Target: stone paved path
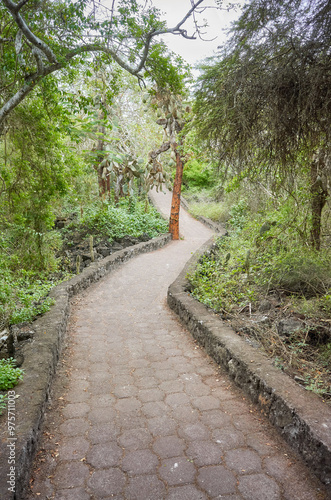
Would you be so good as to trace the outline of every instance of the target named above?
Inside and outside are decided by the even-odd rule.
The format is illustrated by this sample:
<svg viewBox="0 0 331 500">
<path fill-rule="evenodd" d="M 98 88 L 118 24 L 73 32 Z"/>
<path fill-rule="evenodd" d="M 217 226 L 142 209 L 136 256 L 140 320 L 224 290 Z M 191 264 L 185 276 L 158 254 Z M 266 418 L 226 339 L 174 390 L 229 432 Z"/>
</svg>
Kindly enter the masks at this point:
<svg viewBox="0 0 331 500">
<path fill-rule="evenodd" d="M 166 291 L 191 255 L 212 233 L 182 211 L 182 234 L 186 239 L 171 243 L 164 248 L 135 258 L 76 298 L 73 306 L 66 350 L 56 379 L 52 403 L 47 413 L 43 438 L 31 480 L 32 491 L 28 499 L 85 500 L 109 498 L 135 500 L 197 500 L 217 498 L 232 500 L 246 499 L 255 500 L 304 500 L 325 499 L 326 495 L 321 485 L 282 441 L 268 423 L 231 383 L 227 377 L 194 342 L 166 305 Z M 161 194 L 156 199 L 169 211 L 169 197 Z"/>
</svg>

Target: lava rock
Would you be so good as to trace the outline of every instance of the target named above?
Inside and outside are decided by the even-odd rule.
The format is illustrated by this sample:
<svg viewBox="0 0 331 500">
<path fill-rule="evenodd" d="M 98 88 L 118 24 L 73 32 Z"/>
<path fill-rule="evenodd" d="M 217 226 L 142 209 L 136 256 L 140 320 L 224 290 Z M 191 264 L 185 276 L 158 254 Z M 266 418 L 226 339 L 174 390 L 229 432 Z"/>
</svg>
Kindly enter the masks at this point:
<svg viewBox="0 0 331 500">
<path fill-rule="evenodd" d="M 280 320 L 277 326 L 277 330 L 279 335 L 281 336 L 288 337 L 293 333 L 294 333 L 304 328 L 304 323 L 301 321 L 295 320 L 291 318 L 287 318 Z"/>
<path fill-rule="evenodd" d="M 262 300 L 258 308 L 259 311 L 262 312 L 266 312 L 270 310 L 272 306 L 271 302 L 267 300 Z"/>
</svg>

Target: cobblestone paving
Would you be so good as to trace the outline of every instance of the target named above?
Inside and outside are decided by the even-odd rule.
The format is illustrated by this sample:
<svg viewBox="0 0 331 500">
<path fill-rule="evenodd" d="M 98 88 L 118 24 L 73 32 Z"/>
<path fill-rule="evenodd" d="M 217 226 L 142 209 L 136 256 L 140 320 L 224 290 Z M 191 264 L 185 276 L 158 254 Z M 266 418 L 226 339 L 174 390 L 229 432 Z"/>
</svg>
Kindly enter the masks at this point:
<svg viewBox="0 0 331 500">
<path fill-rule="evenodd" d="M 46 416 L 43 437 L 32 478 L 29 499 L 82 500 L 102 499 L 159 500 L 247 499 L 252 500 L 320 500 L 328 498 L 324 489 L 264 418 L 197 345 L 166 306 L 166 290 L 190 256 L 211 234 L 207 229 L 183 213 L 185 239 L 155 252 L 137 257 L 74 300 L 66 348 L 55 383 L 52 401 Z M 160 201 L 169 203 L 167 196 Z"/>
</svg>

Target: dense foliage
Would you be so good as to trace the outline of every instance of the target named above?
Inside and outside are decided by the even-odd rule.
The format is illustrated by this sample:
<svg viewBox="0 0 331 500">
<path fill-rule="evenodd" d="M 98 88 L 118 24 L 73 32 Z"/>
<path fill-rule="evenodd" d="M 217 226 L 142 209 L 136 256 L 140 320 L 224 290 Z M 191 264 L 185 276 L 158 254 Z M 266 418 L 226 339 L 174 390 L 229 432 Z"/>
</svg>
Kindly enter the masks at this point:
<svg viewBox="0 0 331 500">
<path fill-rule="evenodd" d="M 139 237 L 145 233 L 150 237 L 154 237 L 161 233 L 167 232 L 167 222 L 161 218 L 159 214 L 154 207 L 150 207 L 146 212 L 145 202 L 137 202 L 131 198 L 129 199 L 123 199 L 117 207 L 110 203 L 100 204 L 89 206 L 85 211 L 78 225 L 74 223 L 66 229 L 69 229 L 82 227 L 92 235 L 96 232 L 97 236 L 101 234 L 110 241 L 128 236 Z"/>
<path fill-rule="evenodd" d="M 15 366 L 15 360 L 10 358 L 8 359 L 4 359 L 0 360 L 0 391 L 7 390 L 13 388 L 22 377 L 23 373 L 23 370 Z"/>
<path fill-rule="evenodd" d="M 54 226 L 56 217 L 75 213 L 75 231 L 104 232 L 104 237 L 113 240 L 127 235 L 138 236 L 144 233 L 151 237 L 165 230 L 165 224 L 147 204 L 147 190 L 158 181 L 146 167 L 148 152 L 159 139 L 149 117 L 144 117 L 141 91 L 136 83 L 144 78 L 170 90 L 181 92 L 187 70 L 181 59 L 171 54 L 159 37 L 166 32 L 189 37 L 183 25 L 193 12 L 197 13 L 202 0 L 188 7 L 187 15 L 173 28 L 168 29 L 151 2 L 142 3 L 135 0 L 115 0 L 111 5 L 84 0 L 77 2 L 35 2 L 31 0 L 16 3 L 11 0 L 4 0 L 0 5 L 0 272 L 0 328 L 31 319 L 49 308 L 52 302 L 47 296 L 50 288 L 67 276 L 68 269 L 63 266 L 59 257 L 64 237 Z M 140 197 L 142 203 L 120 201 L 131 196 Z M 127 74 L 137 77 L 135 81 L 128 79 Z"/>
<path fill-rule="evenodd" d="M 223 202 L 195 203 L 194 210 L 201 215 L 212 215 L 210 207 L 218 207 L 216 220 L 225 220 L 229 235 L 217 241 L 217 246 L 200 260 L 195 271 L 189 276 L 192 295 L 230 322 L 235 331 L 253 345 L 264 349 L 277 366 L 291 375 L 308 389 L 316 392 L 331 401 L 330 370 L 331 342 L 329 320 L 331 313 L 331 253 L 329 248 L 323 248 L 318 253 L 302 243 L 297 227 L 304 226 L 304 214 L 296 215 L 297 208 L 291 199 L 275 210 L 262 192 L 237 190 L 226 195 Z M 299 322 L 296 330 L 283 336 L 280 332 L 281 322 L 289 318 Z M 213 191 L 209 189 L 209 197 L 213 200 Z M 193 190 L 193 199 L 197 199 L 197 192 Z M 256 197 L 260 198 L 256 205 Z"/>
<path fill-rule="evenodd" d="M 5 408 L 6 408 L 7 398 L 5 391 L 14 387 L 23 377 L 23 370 L 16 367 L 14 359 L 11 358 L 7 359 L 0 359 L 0 389 L 3 393 L 0 392 L 0 416 Z"/>
<path fill-rule="evenodd" d="M 178 91 L 182 84 L 182 78 L 162 41 L 157 41 L 164 32 L 187 36 L 187 32 L 183 26 L 192 13 L 197 11 L 203 0 L 198 0 L 174 28 L 167 28 L 165 22 L 160 19 L 160 12 L 149 2 L 140 2 L 136 0 L 123 0 L 113 1 L 110 6 L 105 2 L 96 2 L 88 0 L 51 2 L 47 0 L 41 3 L 30 0 L 15 3 L 11 0 L 2 0 L 0 7 L 0 131 L 5 125 L 6 119 L 17 106 L 29 96 L 40 83 L 48 80 L 49 76 L 62 71 L 61 77 L 81 69 L 81 64 L 88 61 L 92 67 L 98 64 L 108 64 L 112 62 L 139 78 L 150 77 L 164 85 L 168 84 Z"/>
</svg>

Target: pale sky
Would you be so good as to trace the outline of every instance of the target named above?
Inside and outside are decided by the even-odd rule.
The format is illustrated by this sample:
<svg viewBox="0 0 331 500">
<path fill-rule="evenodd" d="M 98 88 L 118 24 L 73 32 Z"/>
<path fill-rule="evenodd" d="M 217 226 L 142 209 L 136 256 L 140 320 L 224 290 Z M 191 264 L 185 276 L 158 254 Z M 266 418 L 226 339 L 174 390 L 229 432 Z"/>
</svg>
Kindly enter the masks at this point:
<svg viewBox="0 0 331 500">
<path fill-rule="evenodd" d="M 226 41 L 226 35 L 223 30 L 229 27 L 231 22 L 238 18 L 240 14 L 240 10 L 227 12 L 226 10 L 207 9 L 198 19 L 202 22 L 205 18 L 209 25 L 206 30 L 205 40 L 211 40 L 216 37 L 214 41 L 191 40 L 187 40 L 179 36 L 175 36 L 170 34 L 164 35 L 163 39 L 170 49 L 180 55 L 189 63 L 193 65 L 207 57 L 212 55 L 218 46 Z M 180 21 L 191 8 L 191 4 L 190 0 L 152 0 L 154 6 L 158 8 L 166 15 L 161 17 L 167 20 L 168 27 L 172 28 Z M 215 0 L 205 0 L 202 5 L 210 6 L 215 5 Z M 187 26 L 188 34 L 190 34 L 190 29 L 193 25 L 187 21 Z M 243 0 L 236 0 L 242 5 L 247 2 Z M 229 2 L 224 0 L 223 4 L 226 8 Z"/>
</svg>

